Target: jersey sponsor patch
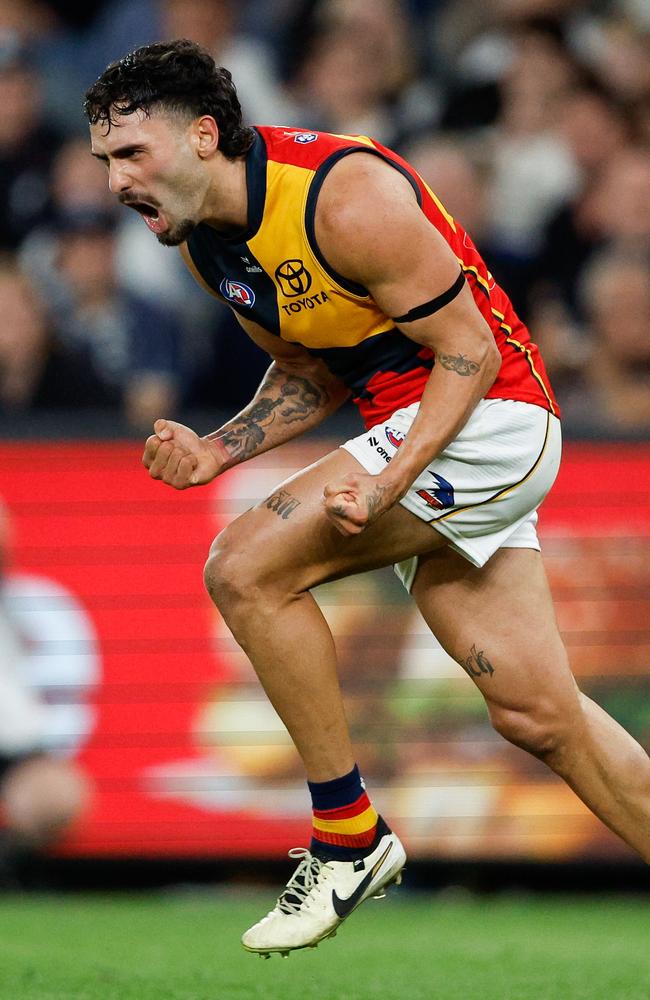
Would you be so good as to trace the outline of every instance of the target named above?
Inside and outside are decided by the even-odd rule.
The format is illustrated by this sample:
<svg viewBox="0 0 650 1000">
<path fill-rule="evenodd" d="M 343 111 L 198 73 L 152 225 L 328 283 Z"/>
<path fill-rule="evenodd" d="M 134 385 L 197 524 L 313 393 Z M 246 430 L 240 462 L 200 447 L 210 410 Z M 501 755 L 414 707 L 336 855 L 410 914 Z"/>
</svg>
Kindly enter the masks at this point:
<svg viewBox="0 0 650 1000">
<path fill-rule="evenodd" d="M 292 302 L 288 304 L 283 304 L 282 309 L 288 316 L 292 313 L 298 313 L 305 309 L 313 309 L 317 306 L 319 306 L 331 300 L 324 290 L 319 292 Z"/>
<path fill-rule="evenodd" d="M 255 300 L 255 294 L 249 286 L 243 283 L 225 277 L 221 282 L 219 288 L 222 295 L 227 299 L 237 305 L 248 307 L 253 307 Z"/>
<path fill-rule="evenodd" d="M 289 298 L 307 294 L 312 283 L 312 277 L 301 259 L 294 258 L 283 261 L 275 270 L 275 278 L 283 295 Z"/>
</svg>

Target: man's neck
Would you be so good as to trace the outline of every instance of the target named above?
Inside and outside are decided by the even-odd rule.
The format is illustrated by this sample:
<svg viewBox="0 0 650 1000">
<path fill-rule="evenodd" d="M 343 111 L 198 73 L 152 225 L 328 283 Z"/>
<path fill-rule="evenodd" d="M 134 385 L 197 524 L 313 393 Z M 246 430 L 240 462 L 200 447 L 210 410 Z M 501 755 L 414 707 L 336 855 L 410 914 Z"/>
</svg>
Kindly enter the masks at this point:
<svg viewBox="0 0 650 1000">
<path fill-rule="evenodd" d="M 203 222 L 222 233 L 231 233 L 245 230 L 248 222 L 248 195 L 246 173 L 246 156 L 231 160 L 218 153 L 218 159 L 215 163 L 215 177 L 207 196 Z"/>
</svg>

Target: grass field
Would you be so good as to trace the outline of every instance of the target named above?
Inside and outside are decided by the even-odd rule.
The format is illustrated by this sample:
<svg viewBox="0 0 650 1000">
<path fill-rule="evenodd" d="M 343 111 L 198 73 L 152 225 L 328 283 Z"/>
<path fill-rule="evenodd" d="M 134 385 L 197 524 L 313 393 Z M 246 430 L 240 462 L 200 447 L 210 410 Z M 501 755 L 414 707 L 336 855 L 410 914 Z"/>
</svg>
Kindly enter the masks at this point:
<svg viewBox="0 0 650 1000">
<path fill-rule="evenodd" d="M 243 951 L 239 944 L 239 933 L 264 912 L 270 894 L 222 890 L 130 896 L 0 896 L 0 997 L 4 1000 L 271 1000 L 513 1000 L 648 1000 L 650 996 L 650 905 L 642 898 L 591 897 L 463 897 L 445 893 L 428 896 L 395 893 L 386 901 L 365 903 L 335 937 L 314 949 L 264 961 Z"/>
</svg>

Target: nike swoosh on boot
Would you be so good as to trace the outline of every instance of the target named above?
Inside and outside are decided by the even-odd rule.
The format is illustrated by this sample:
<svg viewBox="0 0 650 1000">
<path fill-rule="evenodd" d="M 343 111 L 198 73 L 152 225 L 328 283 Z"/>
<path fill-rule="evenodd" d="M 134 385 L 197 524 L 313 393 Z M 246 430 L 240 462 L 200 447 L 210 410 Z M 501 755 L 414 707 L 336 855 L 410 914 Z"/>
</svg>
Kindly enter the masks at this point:
<svg viewBox="0 0 650 1000">
<path fill-rule="evenodd" d="M 391 850 L 392 846 L 390 843 L 383 854 L 349 897 L 342 899 L 338 896 L 335 890 L 332 891 L 332 901 L 333 907 L 339 919 L 343 919 L 356 907 L 363 897 L 364 893 L 383 864 Z"/>
</svg>

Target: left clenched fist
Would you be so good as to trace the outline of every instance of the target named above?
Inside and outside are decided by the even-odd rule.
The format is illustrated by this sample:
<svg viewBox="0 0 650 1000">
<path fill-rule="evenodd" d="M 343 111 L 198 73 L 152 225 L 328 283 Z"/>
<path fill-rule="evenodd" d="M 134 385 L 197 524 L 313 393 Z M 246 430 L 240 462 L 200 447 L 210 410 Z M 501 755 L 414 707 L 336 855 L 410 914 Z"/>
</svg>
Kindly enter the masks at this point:
<svg viewBox="0 0 650 1000">
<path fill-rule="evenodd" d="M 190 428 L 171 420 L 159 419 L 154 423 L 154 434 L 147 439 L 142 461 L 152 478 L 160 480 L 178 490 L 209 483 L 224 469 L 225 464 L 224 457 L 218 443 L 200 437 Z"/>
<path fill-rule="evenodd" d="M 379 480 L 379 476 L 353 473 L 343 477 L 340 481 L 326 485 L 324 489 L 324 503 L 327 516 L 343 535 L 352 535 L 359 534 L 392 506 L 396 498 L 390 488 Z"/>
</svg>

